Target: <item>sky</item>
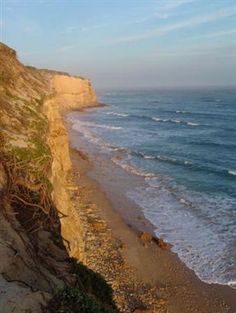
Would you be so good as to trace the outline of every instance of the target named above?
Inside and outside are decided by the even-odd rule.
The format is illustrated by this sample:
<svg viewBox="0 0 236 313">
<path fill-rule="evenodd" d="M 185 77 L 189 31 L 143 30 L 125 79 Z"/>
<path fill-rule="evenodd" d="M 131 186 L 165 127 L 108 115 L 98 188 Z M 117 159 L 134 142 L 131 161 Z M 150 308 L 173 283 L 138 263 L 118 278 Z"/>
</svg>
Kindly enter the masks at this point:
<svg viewBox="0 0 236 313">
<path fill-rule="evenodd" d="M 65 71 L 75 75 L 85 76 L 91 79 L 96 88 L 147 88 L 170 87 L 236 86 L 236 0 L 0 0 L 0 27 L 1 41 L 17 50 L 18 56 L 23 63 L 41 68 L 47 68 Z"/>
</svg>

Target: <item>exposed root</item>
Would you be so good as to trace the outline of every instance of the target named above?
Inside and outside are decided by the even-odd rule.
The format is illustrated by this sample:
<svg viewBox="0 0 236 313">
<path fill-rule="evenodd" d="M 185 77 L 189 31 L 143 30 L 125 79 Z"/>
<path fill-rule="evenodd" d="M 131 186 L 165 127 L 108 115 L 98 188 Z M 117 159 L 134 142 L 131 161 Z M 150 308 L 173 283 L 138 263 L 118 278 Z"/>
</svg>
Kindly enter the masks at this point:
<svg viewBox="0 0 236 313">
<path fill-rule="evenodd" d="M 30 203 L 26 201 L 20 197 L 16 195 L 12 194 L 14 195 L 11 195 L 12 198 L 16 198 L 17 199 L 26 205 L 29 206 L 37 208 L 41 210 L 46 214 L 48 214 L 48 210 L 46 211 L 43 207 L 39 205 L 34 203 Z"/>
</svg>

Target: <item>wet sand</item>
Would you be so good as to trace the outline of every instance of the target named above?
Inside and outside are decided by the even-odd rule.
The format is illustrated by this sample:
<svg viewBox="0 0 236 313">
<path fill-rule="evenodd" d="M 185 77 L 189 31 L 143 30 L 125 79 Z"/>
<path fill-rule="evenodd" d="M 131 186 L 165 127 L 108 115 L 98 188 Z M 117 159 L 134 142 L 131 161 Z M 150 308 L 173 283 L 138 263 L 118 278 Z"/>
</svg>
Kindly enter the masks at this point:
<svg viewBox="0 0 236 313">
<path fill-rule="evenodd" d="M 153 234 L 154 226 L 146 220 L 138 206 L 124 196 L 124 191 L 129 181 L 125 180 L 125 183 L 118 187 L 120 180 L 116 179 L 116 175 L 124 175 L 124 173 L 120 174 L 119 169 L 114 166 L 112 170 L 97 156 L 96 160 L 79 149 L 80 145 L 78 133 L 72 132 L 67 122 L 68 131 L 70 135 L 71 146 L 75 147 L 75 140 L 77 144 L 77 150 L 71 148 L 71 157 L 73 165 L 72 171 L 74 183 L 78 185 L 80 189 L 79 197 L 80 205 L 78 209 L 82 210 L 92 206 L 93 212 L 100 223 L 104 224 L 112 237 L 120 245 L 109 246 L 109 251 L 120 252 L 115 256 L 122 259 L 122 265 L 111 280 L 105 266 L 110 267 L 110 259 L 102 256 L 105 254 L 107 242 L 103 244 L 104 236 L 104 227 L 96 227 L 93 238 L 101 244 L 105 250 L 100 254 L 93 249 L 93 244 L 88 248 L 92 251 L 88 252 L 87 264 L 104 275 L 106 279 L 112 283 L 118 302 L 131 301 L 129 305 L 123 307 L 123 312 L 133 312 L 141 306 L 133 304 L 138 300 L 132 294 L 132 286 L 134 286 L 133 294 L 140 293 L 139 298 L 145 297 L 144 302 L 151 312 L 188 313 L 194 312 L 203 313 L 236 313 L 236 290 L 229 287 L 215 284 L 207 284 L 200 281 L 193 271 L 187 268 L 172 251 L 159 248 L 154 242 L 145 242 L 141 240 L 139 235 L 140 231 L 147 231 Z M 89 262 L 90 252 L 96 258 L 97 253 L 99 261 L 104 266 L 98 267 L 95 262 Z M 132 285 L 127 288 L 123 287 L 130 280 L 128 275 L 132 275 Z M 119 297 L 120 289 L 122 289 L 123 296 Z M 142 288 L 138 288 L 141 282 Z M 135 183 L 139 183 L 138 178 Z M 115 284 L 118 279 L 119 284 Z"/>
</svg>

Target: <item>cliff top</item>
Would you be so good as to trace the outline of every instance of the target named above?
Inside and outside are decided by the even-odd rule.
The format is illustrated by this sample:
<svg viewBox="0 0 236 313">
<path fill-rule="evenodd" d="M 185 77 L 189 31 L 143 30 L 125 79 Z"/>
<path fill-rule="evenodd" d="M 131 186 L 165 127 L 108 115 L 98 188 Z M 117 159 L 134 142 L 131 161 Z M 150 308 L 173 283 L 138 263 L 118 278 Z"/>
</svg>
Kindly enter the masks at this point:
<svg viewBox="0 0 236 313">
<path fill-rule="evenodd" d="M 8 85 L 12 83 L 17 81 L 20 75 L 25 74 L 31 74 L 36 75 L 40 80 L 39 74 L 44 76 L 44 79 L 51 79 L 52 76 L 57 75 L 61 75 L 69 77 L 79 78 L 80 79 L 90 81 L 85 78 L 81 76 L 77 75 L 72 75 L 67 72 L 60 71 L 49 69 L 39 69 L 33 66 L 23 66 L 18 60 L 16 51 L 8 46 L 1 42 L 0 43 L 0 81 L 3 85 L 4 81 Z"/>
<path fill-rule="evenodd" d="M 16 51 L 13 49 L 9 47 L 1 42 L 0 43 L 0 52 L 1 56 L 3 54 L 10 55 L 16 57 Z"/>
</svg>

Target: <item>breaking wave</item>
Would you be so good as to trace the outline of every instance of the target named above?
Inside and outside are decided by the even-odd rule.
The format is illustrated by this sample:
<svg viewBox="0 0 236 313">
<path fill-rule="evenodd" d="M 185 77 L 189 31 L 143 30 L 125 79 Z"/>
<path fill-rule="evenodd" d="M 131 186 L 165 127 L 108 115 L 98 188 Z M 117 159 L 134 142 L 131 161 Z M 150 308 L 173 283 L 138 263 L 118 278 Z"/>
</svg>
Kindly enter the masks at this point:
<svg viewBox="0 0 236 313">
<path fill-rule="evenodd" d="M 154 117 L 151 119 L 157 122 L 169 123 L 182 124 L 193 126 L 199 126 L 199 124 L 197 123 L 180 120 L 172 119 L 164 119 L 156 117 Z"/>
</svg>

